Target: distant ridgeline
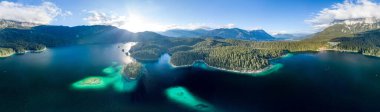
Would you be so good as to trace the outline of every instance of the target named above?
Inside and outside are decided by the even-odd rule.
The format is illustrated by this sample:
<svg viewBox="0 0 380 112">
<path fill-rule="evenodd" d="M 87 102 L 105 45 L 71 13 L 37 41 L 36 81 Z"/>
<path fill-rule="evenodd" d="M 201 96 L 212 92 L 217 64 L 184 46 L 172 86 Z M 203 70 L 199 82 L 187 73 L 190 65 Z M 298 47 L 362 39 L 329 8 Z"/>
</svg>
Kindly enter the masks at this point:
<svg viewBox="0 0 380 112">
<path fill-rule="evenodd" d="M 246 40 L 265 41 L 272 41 L 276 39 L 263 30 L 255 30 L 249 31 L 237 28 L 221 28 L 219 29 L 211 29 L 213 30 L 199 29 L 192 30 L 176 29 L 170 30 L 163 32 L 157 32 L 165 36 L 174 37 L 218 37 L 226 39 L 239 39 Z"/>
<path fill-rule="evenodd" d="M 139 41 L 154 40 L 157 38 L 163 38 L 166 37 L 152 32 L 148 32 L 134 33 L 111 26 L 98 25 L 92 26 L 77 26 L 73 27 L 61 26 L 49 26 L 45 25 L 30 27 L 21 27 L 21 25 L 26 23 L 20 23 L 18 24 L 11 22 L 13 24 L 7 24 L 10 22 L 0 22 L 1 23 L 8 23 L 5 25 L 3 24 L 2 26 L 7 26 L 0 29 L 0 47 L 5 48 L 11 48 L 18 53 L 22 53 L 28 50 L 39 50 L 43 49 L 47 46 L 48 47 L 61 46 L 81 44 L 96 44 L 117 43 L 131 41 Z"/>
</svg>

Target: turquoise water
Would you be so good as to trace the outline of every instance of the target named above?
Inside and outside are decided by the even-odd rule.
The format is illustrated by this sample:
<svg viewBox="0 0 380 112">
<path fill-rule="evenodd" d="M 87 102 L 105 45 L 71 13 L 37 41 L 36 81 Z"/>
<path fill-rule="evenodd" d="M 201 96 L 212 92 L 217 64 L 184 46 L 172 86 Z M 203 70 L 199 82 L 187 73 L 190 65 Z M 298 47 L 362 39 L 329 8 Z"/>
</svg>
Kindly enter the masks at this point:
<svg viewBox="0 0 380 112">
<path fill-rule="evenodd" d="M 203 64 L 199 64 L 192 67 L 180 68 L 173 68 L 168 63 L 170 55 L 163 55 L 158 62 L 142 62 L 149 73 L 132 82 L 122 77 L 118 71 L 121 65 L 127 62 L 128 58 L 116 45 L 88 45 L 86 46 L 75 46 L 52 48 L 42 53 L 30 53 L 23 55 L 16 55 L 8 58 L 0 59 L 0 110 L 5 112 L 20 111 L 38 112 L 75 111 L 171 111 L 175 112 L 182 111 L 251 111 L 319 111 L 380 111 L 380 68 L 380 59 L 352 53 L 329 52 L 293 54 L 283 58 L 272 61 L 282 66 L 268 72 L 264 75 L 249 75 L 232 73 L 209 69 Z M 84 86 L 77 87 L 77 84 L 99 84 L 99 86 Z"/>
</svg>

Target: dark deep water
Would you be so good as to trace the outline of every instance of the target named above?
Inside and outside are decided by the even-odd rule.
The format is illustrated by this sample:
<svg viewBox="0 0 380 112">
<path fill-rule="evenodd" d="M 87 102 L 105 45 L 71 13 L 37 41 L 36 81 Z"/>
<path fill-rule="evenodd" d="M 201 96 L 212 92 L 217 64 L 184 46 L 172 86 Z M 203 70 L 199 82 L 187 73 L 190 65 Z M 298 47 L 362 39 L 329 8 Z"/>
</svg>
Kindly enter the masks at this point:
<svg viewBox="0 0 380 112">
<path fill-rule="evenodd" d="M 294 56 L 277 60 L 277 62 L 284 65 L 281 69 L 268 75 L 256 77 L 246 75 L 206 70 L 197 67 L 181 68 L 175 69 L 170 67 L 166 61 L 170 58 L 166 55 L 157 62 L 144 62 L 149 73 L 139 79 L 135 89 L 129 92 L 118 92 L 111 88 L 103 90 L 78 90 L 72 89 L 71 84 L 86 77 L 93 76 L 103 76 L 103 69 L 114 64 L 121 64 L 125 62 L 125 56 L 116 45 L 89 45 L 85 46 L 76 46 L 52 48 L 42 53 L 31 53 L 23 55 L 16 55 L 8 58 L 0 59 L 0 112 L 69 112 L 80 111 L 87 112 L 110 111 L 193 111 L 186 107 L 169 100 L 165 94 L 167 88 L 179 86 L 184 87 L 195 96 L 209 103 L 219 111 L 257 111 L 261 112 L 274 111 L 314 111 L 318 112 L 325 111 L 380 111 L 380 58 L 369 57 L 351 53 L 327 52 L 295 54 Z"/>
</svg>

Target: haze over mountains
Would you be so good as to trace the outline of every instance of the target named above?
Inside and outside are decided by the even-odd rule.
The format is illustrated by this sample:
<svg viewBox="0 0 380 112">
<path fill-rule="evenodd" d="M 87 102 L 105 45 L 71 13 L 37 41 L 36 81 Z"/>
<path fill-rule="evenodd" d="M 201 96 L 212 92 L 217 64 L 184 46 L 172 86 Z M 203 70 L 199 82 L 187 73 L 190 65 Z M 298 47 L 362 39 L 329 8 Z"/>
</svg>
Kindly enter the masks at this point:
<svg viewBox="0 0 380 112">
<path fill-rule="evenodd" d="M 216 29 L 209 30 L 203 29 L 197 29 L 193 30 L 177 29 L 170 30 L 163 32 L 159 32 L 157 33 L 171 37 L 217 37 L 234 39 L 253 40 L 263 41 L 264 40 L 274 40 L 275 38 L 273 37 L 265 31 L 263 30 L 253 30 L 249 31 L 237 28 L 220 28 Z"/>
<path fill-rule="evenodd" d="M 40 24 L 33 23 L 27 22 L 22 22 L 11 20 L 0 19 L 0 29 L 8 28 L 12 28 L 23 29 L 29 28 L 40 25 Z"/>
<path fill-rule="evenodd" d="M 253 30 L 249 31 L 238 28 L 227 28 L 205 29 L 196 29 L 192 30 L 182 29 L 173 29 L 162 32 L 155 32 L 164 36 L 173 37 L 216 37 L 232 39 L 252 40 L 257 41 L 261 41 L 276 40 L 276 38 L 284 39 L 302 39 L 306 38 L 313 37 L 319 40 L 327 41 L 334 38 L 339 37 L 350 37 L 354 34 L 371 30 L 380 29 L 380 19 L 373 17 L 370 18 L 361 18 L 341 20 L 334 20 L 330 25 L 330 26 L 312 36 L 305 34 L 300 33 L 296 34 L 284 33 L 280 33 L 272 35 L 268 34 L 265 30 Z M 10 28 L 21 29 L 26 29 L 34 27 L 41 25 L 39 24 L 24 22 L 20 22 L 12 20 L 8 20 L 0 19 L 0 29 Z"/>
</svg>

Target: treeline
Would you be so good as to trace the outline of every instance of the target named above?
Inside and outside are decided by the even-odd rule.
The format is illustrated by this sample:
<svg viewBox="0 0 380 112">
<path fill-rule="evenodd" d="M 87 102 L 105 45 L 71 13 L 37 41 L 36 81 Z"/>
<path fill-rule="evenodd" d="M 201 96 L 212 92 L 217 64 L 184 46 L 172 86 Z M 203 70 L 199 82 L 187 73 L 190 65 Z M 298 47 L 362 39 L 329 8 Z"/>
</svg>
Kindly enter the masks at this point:
<svg viewBox="0 0 380 112">
<path fill-rule="evenodd" d="M 238 40 L 226 40 L 226 42 L 235 46 L 239 46 L 252 47 L 258 49 L 272 49 L 283 50 L 287 50 L 291 52 L 295 52 L 310 51 L 316 51 L 321 47 L 326 45 L 326 42 L 322 42 L 306 41 L 287 41 L 269 42 L 257 42 Z"/>
</svg>

